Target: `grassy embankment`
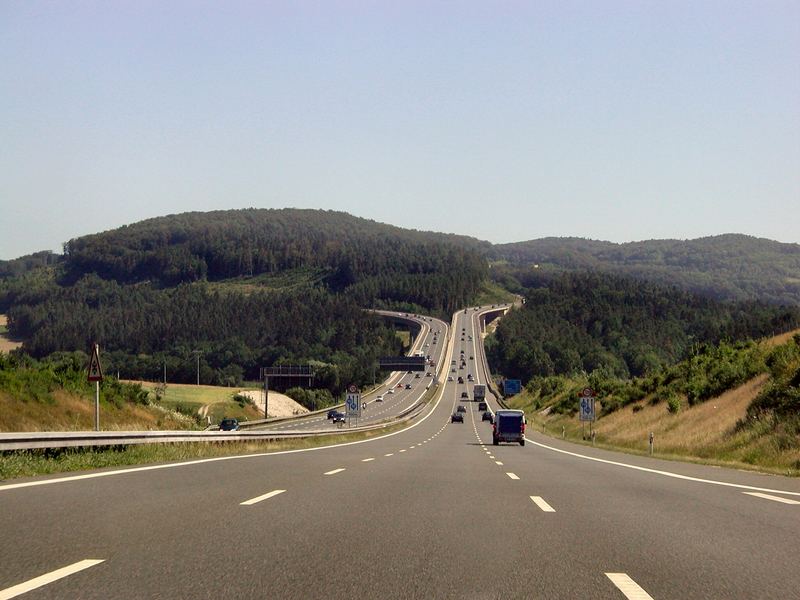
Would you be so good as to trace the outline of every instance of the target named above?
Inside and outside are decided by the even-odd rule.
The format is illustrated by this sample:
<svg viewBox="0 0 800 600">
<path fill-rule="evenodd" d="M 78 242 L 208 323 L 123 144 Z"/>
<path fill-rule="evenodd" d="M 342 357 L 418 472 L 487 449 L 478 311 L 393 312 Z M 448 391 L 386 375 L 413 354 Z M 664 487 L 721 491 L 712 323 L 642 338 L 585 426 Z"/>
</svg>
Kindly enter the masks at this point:
<svg viewBox="0 0 800 600">
<path fill-rule="evenodd" d="M 76 471 L 190 460 L 261 453 L 268 453 L 317 447 L 368 439 L 397 431 L 407 426 L 404 422 L 377 430 L 320 437 L 271 441 L 157 444 L 146 444 L 123 447 L 88 449 L 63 449 L 19 451 L 0 454 L 0 481 L 10 479 Z M 423 402 L 430 402 L 435 396 L 439 386 L 434 386 L 423 396 Z"/>
<path fill-rule="evenodd" d="M 654 377 L 626 382 L 587 378 L 543 378 L 528 385 L 523 393 L 507 400 L 509 407 L 525 410 L 529 417 L 530 426 L 554 436 L 591 445 L 588 424 L 582 425 L 577 415 L 578 393 L 587 386 L 599 389 L 597 410 L 599 417 L 594 426 L 596 446 L 640 454 L 649 453 L 649 433 L 654 433 L 654 454 L 659 457 L 800 476 L 800 424 L 796 410 L 797 380 L 800 370 L 800 339 L 792 332 L 760 343 L 733 347 L 722 346 L 677 365 Z"/>
<path fill-rule="evenodd" d="M 165 409 L 189 416 L 199 415 L 207 424 L 209 416 L 212 424 L 217 424 L 225 417 L 236 418 L 240 420 L 256 420 L 264 417 L 252 403 L 235 400 L 236 394 L 240 389 L 257 390 L 257 387 L 233 388 L 214 386 L 182 384 L 168 384 L 162 393 L 156 405 Z M 141 385 L 149 394 L 150 398 L 155 399 L 157 391 L 162 388 L 159 384 L 147 382 L 130 382 Z"/>
<path fill-rule="evenodd" d="M 517 300 L 517 296 L 495 283 L 490 281 L 485 281 L 475 300 L 475 306 L 485 306 L 495 304 L 513 303 Z"/>
<path fill-rule="evenodd" d="M 331 436 L 258 442 L 240 442 L 153 444 L 132 445 L 123 448 L 35 450 L 0 453 L 0 481 L 17 478 L 85 470 L 192 460 L 206 458 L 277 452 L 287 450 L 302 449 L 367 439 L 396 431 L 405 425 L 395 425 L 379 430 Z"/>
</svg>

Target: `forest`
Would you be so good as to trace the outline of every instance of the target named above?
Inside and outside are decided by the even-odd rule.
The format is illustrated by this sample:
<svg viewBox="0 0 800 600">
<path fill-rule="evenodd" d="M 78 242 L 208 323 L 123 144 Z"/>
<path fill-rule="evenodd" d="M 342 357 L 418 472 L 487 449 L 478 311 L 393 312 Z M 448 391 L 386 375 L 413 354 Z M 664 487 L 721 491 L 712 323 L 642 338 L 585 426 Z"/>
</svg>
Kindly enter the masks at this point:
<svg viewBox="0 0 800 600">
<path fill-rule="evenodd" d="M 336 393 L 349 383 L 371 383 L 376 357 L 403 352 L 395 333 L 378 318 L 365 312 L 364 308 L 396 308 L 446 317 L 473 299 L 487 277 L 488 268 L 483 253 L 487 244 L 467 237 L 406 230 L 333 211 L 249 209 L 175 215 L 147 220 L 110 231 L 69 240 L 62 256 L 44 252 L 0 263 L 0 312 L 7 312 L 9 334 L 23 341 L 23 351 L 37 358 L 88 349 L 92 343 L 100 343 L 107 368 L 125 378 L 156 379 L 166 366 L 169 381 L 195 382 L 199 354 L 201 382 L 230 385 L 258 378 L 259 367 L 287 363 L 314 363 L 318 374 L 314 386 Z"/>
<path fill-rule="evenodd" d="M 490 252 L 492 260 L 508 264 L 515 268 L 535 268 L 546 271 L 599 271 L 626 275 L 642 280 L 677 286 L 685 290 L 722 300 L 758 300 L 779 304 L 800 304 L 800 245 L 784 243 L 737 234 L 728 234 L 691 240 L 653 240 L 620 244 L 577 238 L 548 238 L 493 246 Z"/>
<path fill-rule="evenodd" d="M 100 343 L 105 369 L 126 379 L 160 379 L 165 365 L 171 382 L 191 382 L 196 380 L 196 355 L 200 356 L 200 379 L 204 384 L 239 385 L 243 379 L 257 380 L 260 367 L 283 363 L 316 363 L 318 375 L 316 384 L 333 392 L 353 381 L 372 381 L 372 366 L 378 356 L 402 352 L 393 328 L 387 327 L 381 319 L 365 311 L 351 298 L 316 289 L 295 293 L 254 292 L 248 294 L 211 289 L 207 283 L 184 284 L 168 289 L 159 289 L 147 284 L 127 286 L 89 274 L 70 287 L 55 284 L 18 297 L 8 313 L 14 334 L 23 339 L 25 352 L 37 358 L 89 349 L 93 343 Z"/>
<path fill-rule="evenodd" d="M 755 301 L 721 301 L 678 289 L 618 275 L 592 272 L 527 272 L 522 282 L 515 280 L 524 290 L 525 304 L 521 309 L 512 311 L 501 320 L 494 336 L 487 340 L 487 356 L 493 370 L 507 377 L 527 381 L 534 377 L 600 372 L 616 377 L 640 376 L 657 371 L 684 358 L 694 350 L 706 344 L 755 338 L 789 330 L 800 326 L 800 308 L 779 306 Z"/>
</svg>

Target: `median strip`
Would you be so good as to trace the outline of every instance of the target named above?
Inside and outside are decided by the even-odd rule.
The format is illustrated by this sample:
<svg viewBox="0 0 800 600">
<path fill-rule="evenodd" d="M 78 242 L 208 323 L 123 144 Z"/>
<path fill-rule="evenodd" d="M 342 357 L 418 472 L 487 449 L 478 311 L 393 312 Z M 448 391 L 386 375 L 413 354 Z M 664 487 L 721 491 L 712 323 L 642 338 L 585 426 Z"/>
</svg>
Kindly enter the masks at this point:
<svg viewBox="0 0 800 600">
<path fill-rule="evenodd" d="M 30 580 L 0 591 L 0 600 L 7 600 L 28 592 L 88 568 L 104 562 L 104 559 L 86 559 L 37 577 Z"/>
<path fill-rule="evenodd" d="M 605 573 L 606 575 L 623 594 L 630 600 L 653 600 L 653 598 L 631 578 L 626 573 Z"/>
<path fill-rule="evenodd" d="M 248 506 L 253 505 L 262 501 L 278 495 L 285 492 L 287 490 L 283 490 L 277 489 L 262 495 L 240 503 L 240 505 Z"/>
<path fill-rule="evenodd" d="M 346 470 L 345 468 L 338 468 L 324 473 L 324 475 L 333 475 L 342 472 Z"/>
</svg>

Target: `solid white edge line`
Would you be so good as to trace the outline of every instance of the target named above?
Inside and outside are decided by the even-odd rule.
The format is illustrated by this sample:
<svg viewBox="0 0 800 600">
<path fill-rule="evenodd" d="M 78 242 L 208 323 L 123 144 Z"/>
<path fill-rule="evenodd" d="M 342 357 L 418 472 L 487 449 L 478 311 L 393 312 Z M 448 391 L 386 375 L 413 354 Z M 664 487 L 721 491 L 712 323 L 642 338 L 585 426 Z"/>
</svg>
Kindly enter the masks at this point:
<svg viewBox="0 0 800 600">
<path fill-rule="evenodd" d="M 8 600 L 78 572 L 104 562 L 105 559 L 86 559 L 69 565 L 0 591 L 0 600 Z"/>
<path fill-rule="evenodd" d="M 287 491 L 283 490 L 277 489 L 262 495 L 240 503 L 240 505 L 248 506 L 253 505 L 262 501 L 278 495 Z"/>
<path fill-rule="evenodd" d="M 653 600 L 653 598 L 631 578 L 625 573 L 604 573 L 620 591 L 630 600 Z"/>
<path fill-rule="evenodd" d="M 514 473 L 512 472 L 508 472 L 506 473 L 509 478 L 513 480 L 517 480 L 521 479 Z"/>
<path fill-rule="evenodd" d="M 793 505 L 800 505 L 800 501 L 784 498 L 779 497 L 757 492 L 741 492 L 744 494 L 782 503 Z"/>
<path fill-rule="evenodd" d="M 337 474 L 346 470 L 345 468 L 338 468 L 324 473 L 324 475 L 332 475 Z"/>
<path fill-rule="evenodd" d="M 726 482 L 688 476 L 661 470 L 638 466 L 585 455 L 557 448 L 540 443 L 526 437 L 525 440 L 537 446 L 556 452 L 587 460 L 655 474 L 678 479 L 727 487 L 765 492 L 777 493 L 795 496 L 800 496 L 800 492 L 794 492 Z"/>
<path fill-rule="evenodd" d="M 531 500 L 544 512 L 557 512 L 540 496 L 530 496 Z"/>
<path fill-rule="evenodd" d="M 408 431 L 420 425 L 434 413 L 444 394 L 445 385 L 441 385 L 437 398 L 429 412 L 418 421 L 408 427 L 395 432 L 372 438 L 339 444 L 309 448 L 241 455 L 218 457 L 158 465 L 154 465 L 79 475 L 1 485 L 0 492 L 9 490 L 104 477 L 140 472 L 201 464 L 221 461 L 257 458 L 340 448 L 358 444 L 373 442 L 394 436 Z M 444 323 L 445 327 L 449 327 L 448 323 Z"/>
</svg>

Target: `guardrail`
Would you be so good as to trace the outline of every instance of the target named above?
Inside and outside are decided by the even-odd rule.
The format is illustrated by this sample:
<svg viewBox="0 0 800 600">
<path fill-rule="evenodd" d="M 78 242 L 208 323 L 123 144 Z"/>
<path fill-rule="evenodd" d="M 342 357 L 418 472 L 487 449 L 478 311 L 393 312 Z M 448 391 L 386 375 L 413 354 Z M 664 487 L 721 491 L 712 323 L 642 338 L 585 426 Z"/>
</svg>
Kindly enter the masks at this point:
<svg viewBox="0 0 800 600">
<path fill-rule="evenodd" d="M 343 408 L 345 403 L 338 403 L 340 404 L 331 405 L 324 408 L 308 412 L 301 415 L 294 415 L 264 419 L 252 420 L 240 422 L 240 428 L 246 429 L 293 420 L 301 419 L 326 413 L 330 410 Z M 383 317 L 396 319 L 410 323 L 417 326 L 418 334 L 411 346 L 409 353 L 414 353 L 417 349 L 417 345 L 424 337 L 421 333 L 425 332 L 426 323 L 418 317 L 408 317 L 392 313 L 391 311 L 372 310 L 370 311 Z M 390 375 L 379 384 L 375 385 L 362 395 L 369 396 L 388 384 L 394 375 Z"/>
<path fill-rule="evenodd" d="M 298 432 L 264 431 L 139 431 L 127 432 L 123 431 L 113 432 L 108 431 L 94 432 L 46 432 L 0 433 L 0 452 L 7 451 L 55 448 L 115 446 L 124 446 L 138 444 L 171 443 L 251 441 L 273 441 L 281 439 L 297 439 L 311 437 L 322 437 L 384 429 L 416 418 L 427 403 L 419 402 L 409 410 L 391 420 L 369 425 L 330 430 L 315 430 Z"/>
<path fill-rule="evenodd" d="M 375 424 L 331 430 L 319 430 L 286 432 L 276 431 L 117 431 L 61 432 L 34 432 L 0 433 L 0 452 L 6 451 L 59 448 L 123 446 L 136 444 L 246 441 L 268 441 L 282 439 L 294 439 L 330 436 L 384 429 L 418 417 L 429 403 L 424 397 L 400 414 L 388 420 Z M 265 420 L 246 422 L 249 427 L 266 423 L 271 423 L 293 419 L 299 417 L 285 417 Z M 430 382 L 426 387 L 426 395 L 430 393 L 430 388 L 435 388 L 437 384 Z M 305 415 L 320 414 L 332 408 L 328 407 Z M 448 345 L 452 344 L 452 326 L 448 332 Z M 438 366 L 440 373 L 444 362 L 440 360 Z"/>
</svg>

